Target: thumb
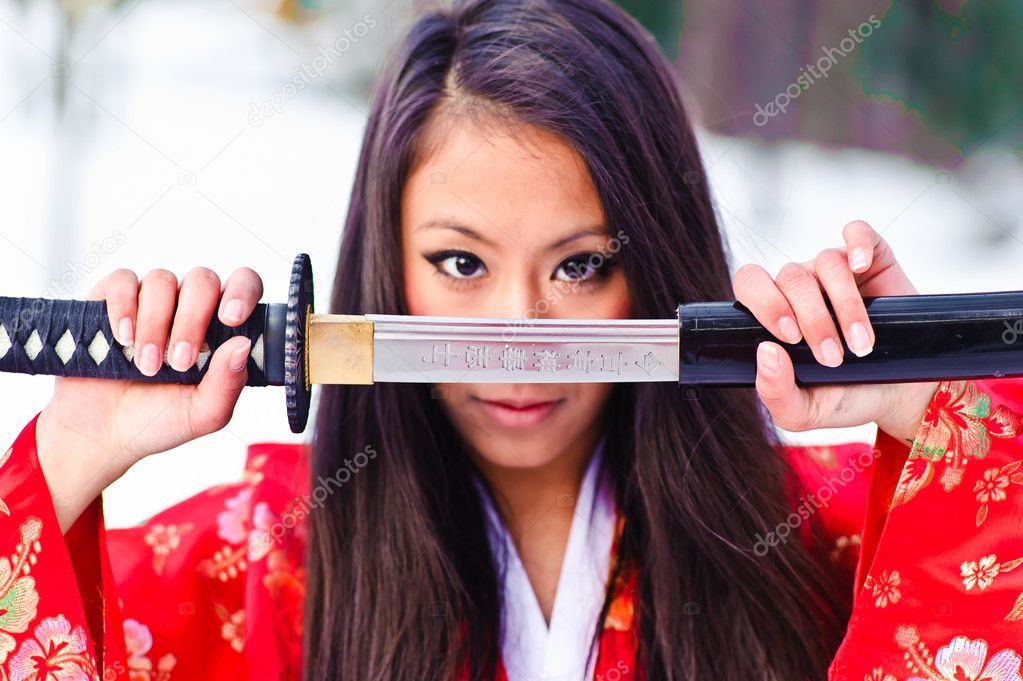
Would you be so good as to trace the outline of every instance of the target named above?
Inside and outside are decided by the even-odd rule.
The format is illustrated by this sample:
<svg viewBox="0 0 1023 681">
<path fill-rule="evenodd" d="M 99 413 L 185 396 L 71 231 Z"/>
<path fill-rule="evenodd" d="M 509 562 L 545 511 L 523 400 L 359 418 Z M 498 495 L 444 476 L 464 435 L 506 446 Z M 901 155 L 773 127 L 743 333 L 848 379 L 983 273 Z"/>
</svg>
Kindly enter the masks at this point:
<svg viewBox="0 0 1023 681">
<path fill-rule="evenodd" d="M 801 431 L 815 428 L 812 401 L 806 392 L 798 387 L 795 382 L 794 370 L 791 359 L 781 346 L 772 342 L 761 342 L 757 350 L 757 365 L 756 388 L 761 400 L 770 412 L 773 419 L 778 426 L 788 431 Z"/>
<path fill-rule="evenodd" d="M 217 348 L 210 361 L 210 366 L 192 396 L 191 408 L 191 419 L 193 427 L 201 433 L 210 433 L 224 427 L 231 419 L 235 404 L 247 380 L 247 364 L 252 342 L 246 337 L 239 336 L 230 339 Z"/>
</svg>

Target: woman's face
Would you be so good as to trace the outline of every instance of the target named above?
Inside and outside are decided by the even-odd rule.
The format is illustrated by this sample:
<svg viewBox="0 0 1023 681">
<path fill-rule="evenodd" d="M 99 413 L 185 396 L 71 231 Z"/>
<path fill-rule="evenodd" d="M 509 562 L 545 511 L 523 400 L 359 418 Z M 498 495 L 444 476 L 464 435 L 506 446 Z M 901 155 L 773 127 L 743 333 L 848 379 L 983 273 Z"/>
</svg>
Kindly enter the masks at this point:
<svg viewBox="0 0 1023 681">
<path fill-rule="evenodd" d="M 627 318 L 630 314 L 629 293 L 624 276 L 611 258 L 589 256 L 614 252 L 598 197 L 582 158 L 562 139 L 532 126 L 480 126 L 471 122 L 455 121 L 434 130 L 430 148 L 408 179 L 402 194 L 402 240 L 405 296 L 411 314 L 472 317 Z M 602 408 L 612 389 L 610 384 L 454 384 L 444 384 L 434 391 L 462 437 L 482 463 L 501 468 L 535 468 L 551 464 L 567 453 L 584 454 L 596 440 Z M 587 261 L 605 263 L 595 270 Z"/>
</svg>

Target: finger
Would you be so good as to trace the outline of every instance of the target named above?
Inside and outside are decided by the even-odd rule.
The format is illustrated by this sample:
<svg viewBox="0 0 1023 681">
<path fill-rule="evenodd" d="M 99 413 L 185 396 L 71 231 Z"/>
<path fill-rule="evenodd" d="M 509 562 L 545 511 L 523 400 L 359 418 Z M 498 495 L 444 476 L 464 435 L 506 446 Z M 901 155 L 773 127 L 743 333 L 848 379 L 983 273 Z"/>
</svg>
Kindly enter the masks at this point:
<svg viewBox="0 0 1023 681">
<path fill-rule="evenodd" d="M 795 319 L 795 315 L 786 298 L 767 271 L 755 264 L 747 264 L 740 268 L 733 277 L 733 291 L 737 300 L 749 309 L 752 314 L 775 336 L 789 343 L 798 343 L 802 337 Z"/>
<path fill-rule="evenodd" d="M 819 284 L 813 273 L 804 266 L 793 263 L 789 263 L 783 267 L 776 278 L 776 283 L 788 301 L 795 315 L 797 323 L 816 359 L 825 366 L 836 367 L 841 364 L 844 352 L 836 326 L 827 307 Z"/>
<path fill-rule="evenodd" d="M 171 330 L 170 341 L 168 347 L 169 363 L 176 371 L 185 371 L 195 363 L 204 341 L 209 322 L 219 299 L 221 285 L 219 277 L 211 270 L 202 267 L 191 270 L 183 279 L 177 296 L 178 302 Z"/>
<path fill-rule="evenodd" d="M 807 393 L 796 385 L 793 365 L 789 356 L 780 345 L 772 342 L 761 342 L 757 349 L 757 363 L 756 388 L 761 400 L 771 413 L 773 419 L 778 426 L 786 430 L 797 431 L 812 429 L 814 425 L 812 402 Z"/>
<path fill-rule="evenodd" d="M 196 436 L 216 431 L 223 427 L 230 421 L 236 402 L 247 380 L 247 364 L 252 342 L 245 336 L 236 336 L 224 342 L 214 353 L 210 361 L 210 365 L 193 394 L 189 411 L 189 421 Z"/>
<path fill-rule="evenodd" d="M 138 304 L 139 282 L 134 271 L 127 269 L 118 269 L 102 278 L 90 291 L 86 296 L 86 300 L 105 300 L 110 327 L 118 343 L 124 346 L 130 346 L 134 341 L 134 334 Z"/>
<path fill-rule="evenodd" d="M 861 274 L 867 271 L 876 259 L 878 245 L 883 244 L 890 255 L 890 250 L 879 234 L 866 222 L 858 220 L 848 223 L 843 230 L 843 239 L 846 245 L 847 258 L 849 267 L 854 273 Z"/>
<path fill-rule="evenodd" d="M 219 312 L 220 321 L 230 326 L 237 326 L 250 316 L 263 294 L 263 282 L 257 273 L 250 268 L 244 267 L 236 270 L 230 275 L 224 287 Z"/>
<path fill-rule="evenodd" d="M 874 334 L 861 293 L 855 280 L 855 276 L 849 265 L 845 252 L 837 249 L 824 250 L 816 259 L 814 265 L 817 280 L 824 290 L 841 327 L 848 346 L 856 355 L 862 357 L 871 352 L 874 342 Z"/>
<path fill-rule="evenodd" d="M 176 276 L 167 270 L 158 269 L 146 274 L 140 285 L 134 360 L 140 371 L 147 376 L 153 376 L 159 371 L 164 355 L 171 321 L 177 297 L 178 283 Z"/>
</svg>

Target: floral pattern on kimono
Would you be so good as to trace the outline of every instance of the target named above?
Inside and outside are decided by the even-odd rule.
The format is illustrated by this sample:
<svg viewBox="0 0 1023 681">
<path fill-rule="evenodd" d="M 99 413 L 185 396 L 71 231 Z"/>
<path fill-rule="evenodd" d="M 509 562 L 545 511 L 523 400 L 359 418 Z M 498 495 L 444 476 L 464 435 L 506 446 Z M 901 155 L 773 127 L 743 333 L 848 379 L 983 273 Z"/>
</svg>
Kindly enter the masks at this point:
<svg viewBox="0 0 1023 681">
<path fill-rule="evenodd" d="M 912 445 L 901 443 L 881 432 L 877 442 L 882 452 L 871 479 L 853 611 L 844 640 L 830 667 L 831 678 L 877 681 L 1021 681 L 1020 668 L 1023 639 L 1023 555 L 1023 495 L 1018 494 L 1023 444 L 1019 436 L 1023 422 L 1023 379 L 995 379 L 982 381 L 942 381 L 927 409 Z M 897 574 L 897 599 L 891 598 L 892 576 Z"/>
<path fill-rule="evenodd" d="M 296 680 L 300 677 L 306 517 L 317 508 L 309 493 L 306 445 L 263 443 L 250 445 L 245 469 L 238 483 L 217 486 L 169 508 L 137 527 L 107 531 L 98 498 L 63 536 L 35 454 L 35 419 L 31 420 L 0 463 L 0 680 L 200 681 L 204 679 Z M 1023 395 L 1023 381 L 1006 380 L 974 384 L 945 383 L 932 402 L 913 449 L 881 434 L 875 447 L 858 443 L 815 448 L 785 447 L 783 451 L 807 492 L 833 491 L 828 503 L 817 509 L 835 566 L 847 565 L 850 599 L 855 595 L 854 616 L 830 673 L 834 679 L 985 678 L 1013 678 L 1013 661 L 1023 638 L 1023 570 L 1015 570 L 1023 550 L 1016 536 L 1023 512 L 1013 462 L 1023 461 L 1023 451 L 1014 436 Z M 624 564 L 611 586 L 613 595 L 599 639 L 594 681 L 643 679 L 643 669 L 635 668 L 638 567 Z M 932 465 L 931 479 L 957 480 L 955 485 L 921 483 L 909 472 L 897 503 L 892 503 L 905 469 L 920 461 Z M 989 507 L 985 521 L 977 523 L 978 502 Z"/>
</svg>

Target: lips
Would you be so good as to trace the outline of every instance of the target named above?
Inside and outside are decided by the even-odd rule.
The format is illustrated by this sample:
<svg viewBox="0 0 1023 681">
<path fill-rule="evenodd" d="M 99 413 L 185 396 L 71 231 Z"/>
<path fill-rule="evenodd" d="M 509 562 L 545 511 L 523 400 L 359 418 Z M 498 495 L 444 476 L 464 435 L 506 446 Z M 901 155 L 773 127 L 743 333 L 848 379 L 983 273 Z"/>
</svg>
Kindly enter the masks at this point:
<svg viewBox="0 0 1023 681">
<path fill-rule="evenodd" d="M 487 416 L 501 426 L 509 428 L 528 428 L 537 426 L 549 417 L 562 403 L 564 399 L 542 401 L 502 400 L 484 400 L 476 398 Z"/>
</svg>

